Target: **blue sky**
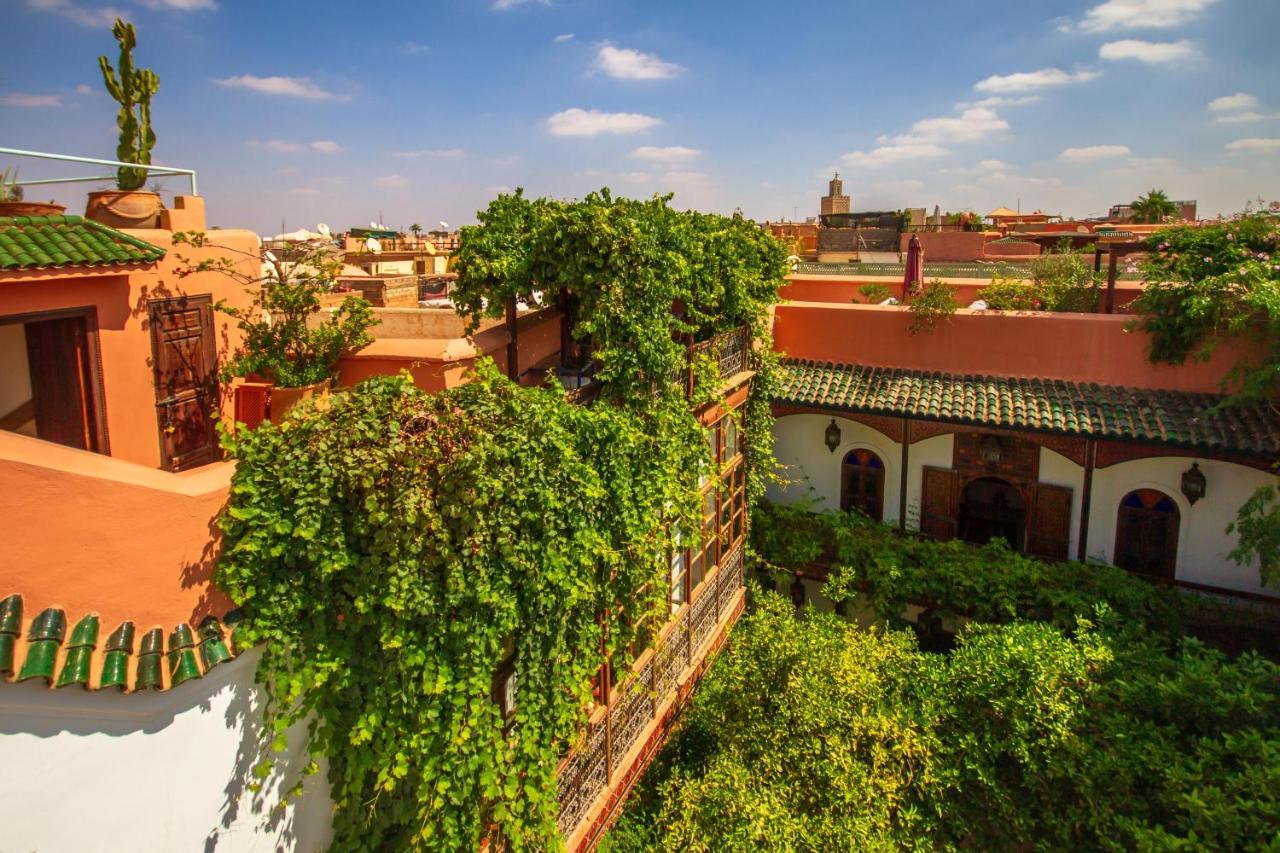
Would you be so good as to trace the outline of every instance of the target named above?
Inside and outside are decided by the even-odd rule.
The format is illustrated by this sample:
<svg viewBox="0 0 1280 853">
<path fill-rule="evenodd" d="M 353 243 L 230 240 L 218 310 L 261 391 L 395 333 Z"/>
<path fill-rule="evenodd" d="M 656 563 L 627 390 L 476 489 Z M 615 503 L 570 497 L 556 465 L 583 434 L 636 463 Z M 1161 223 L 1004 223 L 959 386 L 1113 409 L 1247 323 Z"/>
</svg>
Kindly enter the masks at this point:
<svg viewBox="0 0 1280 853">
<path fill-rule="evenodd" d="M 772 218 L 812 215 L 832 169 L 840 169 L 856 210 L 916 206 L 987 210 L 1000 204 L 1072 215 L 1095 215 L 1152 187 L 1201 202 L 1201 213 L 1233 212 L 1255 197 L 1280 198 L 1280 3 L 1273 0 L 1090 0 L 1012 4 L 700 2 L 653 0 L 462 0 L 346 3 L 223 0 L 0 0 L 7 31 L 0 66 L 0 145 L 111 158 L 114 151 L 114 104 L 102 90 L 95 56 L 115 54 L 109 18 L 121 12 L 139 27 L 138 63 L 155 69 L 163 81 L 155 101 L 156 161 L 198 170 L 212 223 L 273 232 L 326 222 L 337 230 L 381 217 L 391 226 L 465 224 L 497 191 L 521 185 L 532 193 L 575 197 L 604 184 L 630 196 L 673 190 L 678 205 Z M 24 177 L 82 173 L 85 167 L 25 166 Z M 74 208 L 82 204 L 84 188 L 57 191 Z"/>
</svg>

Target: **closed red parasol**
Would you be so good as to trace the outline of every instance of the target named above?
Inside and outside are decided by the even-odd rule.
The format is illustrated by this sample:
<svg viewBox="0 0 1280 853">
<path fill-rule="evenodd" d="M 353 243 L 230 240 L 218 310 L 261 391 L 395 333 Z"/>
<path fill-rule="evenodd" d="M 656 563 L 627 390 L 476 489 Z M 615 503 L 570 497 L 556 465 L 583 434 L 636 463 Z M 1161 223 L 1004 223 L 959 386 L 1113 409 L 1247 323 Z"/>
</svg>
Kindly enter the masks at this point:
<svg viewBox="0 0 1280 853">
<path fill-rule="evenodd" d="M 909 242 L 905 267 L 902 296 L 902 303 L 908 303 L 911 295 L 919 292 L 923 287 L 923 252 L 921 244 L 917 235 L 913 234 Z"/>
</svg>

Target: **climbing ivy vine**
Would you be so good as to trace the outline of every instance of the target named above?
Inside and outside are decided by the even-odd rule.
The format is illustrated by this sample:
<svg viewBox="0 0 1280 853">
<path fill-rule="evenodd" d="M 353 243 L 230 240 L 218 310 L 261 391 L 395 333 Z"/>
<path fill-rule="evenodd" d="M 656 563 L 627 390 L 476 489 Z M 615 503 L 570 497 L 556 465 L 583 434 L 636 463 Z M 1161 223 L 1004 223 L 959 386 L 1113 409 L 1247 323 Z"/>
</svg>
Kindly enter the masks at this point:
<svg viewBox="0 0 1280 853">
<path fill-rule="evenodd" d="M 484 837 L 498 838 L 510 849 L 558 849 L 556 766 L 577 737 L 591 702 L 591 679 L 606 658 L 622 669 L 634 640 L 664 613 L 671 531 L 697 529 L 699 477 L 711 473 L 703 433 L 676 376 L 686 362 L 684 341 L 745 323 L 761 334 L 784 269 L 780 248 L 742 219 L 674 212 L 665 200 L 615 201 L 606 191 L 574 204 L 503 195 L 463 234 L 457 300 L 474 319 L 497 312 L 511 296 L 532 301 L 570 286 L 578 338 L 600 368 L 606 392 L 595 406 L 571 406 L 560 389 L 521 388 L 483 361 L 468 384 L 432 396 L 402 377 L 377 378 L 290 413 L 284 422 L 227 438 L 238 464 L 222 525 L 225 535 L 216 580 L 242 607 L 241 641 L 263 647 L 257 677 L 271 696 L 263 775 L 292 725 L 308 719 L 308 751 L 326 759 L 335 812 L 333 849 L 474 849 Z M 756 396 L 747 413 L 756 454 L 769 453 L 768 398 Z M 503 717 L 495 673 L 510 661 L 516 676 L 515 711 Z M 711 397 L 709 365 L 700 364 L 694 404 Z M 771 356 L 761 355 L 764 391 L 772 380 Z"/>
</svg>

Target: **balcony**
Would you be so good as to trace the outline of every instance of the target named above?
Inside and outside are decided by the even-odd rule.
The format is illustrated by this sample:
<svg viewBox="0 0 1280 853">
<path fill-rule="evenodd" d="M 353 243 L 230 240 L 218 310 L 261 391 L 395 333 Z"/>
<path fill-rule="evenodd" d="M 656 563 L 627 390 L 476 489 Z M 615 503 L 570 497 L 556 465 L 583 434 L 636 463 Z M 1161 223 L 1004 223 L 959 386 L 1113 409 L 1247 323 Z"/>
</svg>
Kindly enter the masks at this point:
<svg viewBox="0 0 1280 853">
<path fill-rule="evenodd" d="M 739 617 L 743 606 L 743 542 L 736 544 L 717 571 L 706 578 L 688 606 L 683 606 L 661 631 L 656 642 L 638 658 L 628 676 L 594 712 L 577 745 L 562 762 L 559 772 L 559 827 L 569 850 L 588 849 L 602 834 L 614 812 L 659 747 L 666 730 L 691 693 L 711 657 L 719 648 L 730 625 Z"/>
</svg>

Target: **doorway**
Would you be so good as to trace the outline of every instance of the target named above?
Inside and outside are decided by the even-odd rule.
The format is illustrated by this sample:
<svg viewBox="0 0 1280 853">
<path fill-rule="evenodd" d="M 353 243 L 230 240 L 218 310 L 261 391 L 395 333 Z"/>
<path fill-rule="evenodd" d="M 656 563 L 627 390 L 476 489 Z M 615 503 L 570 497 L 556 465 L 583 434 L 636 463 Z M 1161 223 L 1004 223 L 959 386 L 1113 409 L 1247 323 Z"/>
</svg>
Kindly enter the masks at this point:
<svg viewBox="0 0 1280 853">
<path fill-rule="evenodd" d="M 982 477 L 969 482 L 962 491 L 958 521 L 959 539 L 976 544 L 985 544 L 995 538 L 1003 538 L 1014 550 L 1023 551 L 1025 540 L 1026 506 L 1021 492 L 1007 481 L 994 477 Z"/>
<path fill-rule="evenodd" d="M 20 315 L 0 318 L 0 429 L 93 452 L 108 453 L 99 369 L 96 315 L 91 307 Z"/>
<path fill-rule="evenodd" d="M 162 467 L 171 471 L 180 471 L 217 461 L 221 456 L 216 429 L 219 397 L 214 323 L 211 296 L 199 295 L 157 300 L 148 303 L 162 460 Z"/>
</svg>

